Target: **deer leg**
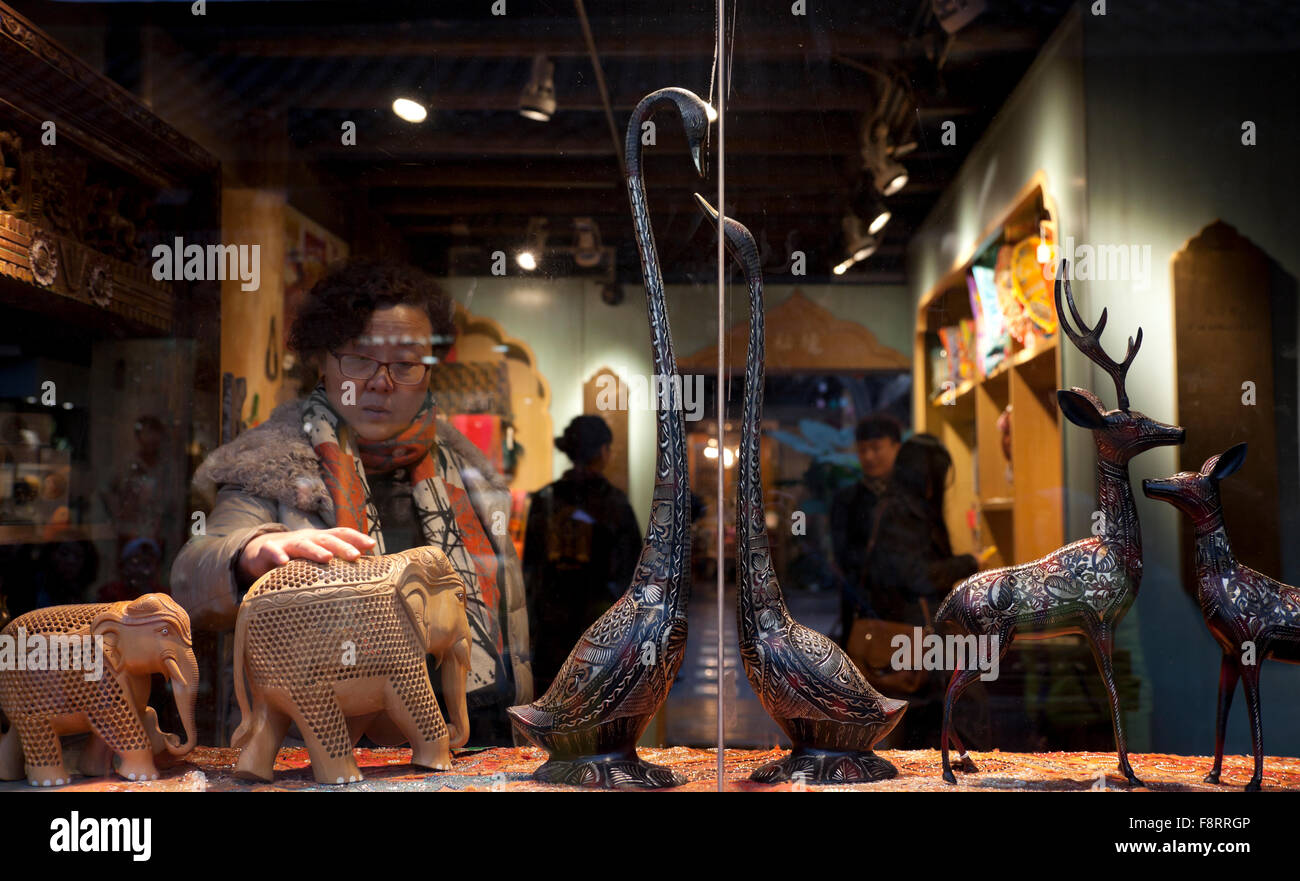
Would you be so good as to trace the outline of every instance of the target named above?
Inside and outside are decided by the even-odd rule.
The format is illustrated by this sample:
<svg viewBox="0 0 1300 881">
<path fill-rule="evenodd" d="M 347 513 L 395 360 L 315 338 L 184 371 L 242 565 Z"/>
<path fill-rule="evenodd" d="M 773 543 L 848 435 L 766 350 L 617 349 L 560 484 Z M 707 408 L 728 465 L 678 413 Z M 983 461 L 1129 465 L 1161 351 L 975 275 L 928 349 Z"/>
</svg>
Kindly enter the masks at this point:
<svg viewBox="0 0 1300 881">
<path fill-rule="evenodd" d="M 1224 652 L 1221 662 L 1216 720 L 1215 755 L 1213 768 L 1204 779 L 1205 783 L 1218 784 L 1220 780 L 1227 722 L 1232 701 L 1240 674 L 1235 652 Z"/>
<path fill-rule="evenodd" d="M 1112 666 L 1113 637 L 1107 628 L 1103 625 L 1102 629 L 1092 634 L 1089 641 L 1096 661 L 1102 675 L 1109 698 L 1120 769 L 1130 785 L 1137 786 L 1145 785 L 1135 775 L 1128 760 L 1126 740 L 1123 728 L 1121 709 Z"/>
<path fill-rule="evenodd" d="M 946 692 L 943 714 L 941 744 L 943 779 L 950 784 L 956 784 L 956 779 L 950 766 L 948 743 L 953 736 L 951 731 L 952 711 L 953 706 L 962 693 L 980 674 L 979 670 L 968 670 L 956 669 L 953 674 Z M 964 755 L 965 750 L 958 744 L 963 753 L 963 771 L 970 759 Z"/>
<path fill-rule="evenodd" d="M 1259 688 L 1260 666 L 1256 664 L 1243 664 L 1240 668 L 1250 722 L 1252 745 L 1254 757 L 1254 773 L 1244 791 L 1260 791 L 1262 787 L 1263 755 L 1261 711 Z M 1260 651 L 1261 658 L 1265 652 Z"/>
</svg>

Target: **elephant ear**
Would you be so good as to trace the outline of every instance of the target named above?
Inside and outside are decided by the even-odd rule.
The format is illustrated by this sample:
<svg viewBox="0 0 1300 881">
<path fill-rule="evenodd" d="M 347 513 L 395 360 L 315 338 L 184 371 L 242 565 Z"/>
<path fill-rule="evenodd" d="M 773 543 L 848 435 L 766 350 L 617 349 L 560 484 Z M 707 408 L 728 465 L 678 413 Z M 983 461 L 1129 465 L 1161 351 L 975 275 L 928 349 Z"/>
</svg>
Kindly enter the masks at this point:
<svg viewBox="0 0 1300 881">
<path fill-rule="evenodd" d="M 427 638 L 429 623 L 427 619 L 429 599 L 426 587 L 418 577 L 414 577 L 414 572 L 408 572 L 399 585 L 398 592 L 402 600 L 402 604 L 410 618 L 415 631 L 419 635 L 422 642 Z"/>
<path fill-rule="evenodd" d="M 106 664 L 115 674 L 121 671 L 123 657 L 118 645 L 122 625 L 120 609 L 115 608 L 100 614 L 93 620 L 90 630 L 93 636 L 102 637 L 104 658 Z"/>
</svg>

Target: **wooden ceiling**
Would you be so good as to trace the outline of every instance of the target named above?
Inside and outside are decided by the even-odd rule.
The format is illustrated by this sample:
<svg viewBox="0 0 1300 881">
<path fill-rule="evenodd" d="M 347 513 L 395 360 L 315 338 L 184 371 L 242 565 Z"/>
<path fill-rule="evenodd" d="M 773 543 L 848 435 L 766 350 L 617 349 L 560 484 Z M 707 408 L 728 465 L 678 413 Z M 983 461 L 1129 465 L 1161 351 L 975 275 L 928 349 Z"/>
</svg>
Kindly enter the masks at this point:
<svg viewBox="0 0 1300 881">
<path fill-rule="evenodd" d="M 439 273 L 487 266 L 487 254 L 520 246 L 532 217 L 548 219 L 551 245 L 571 245 L 574 217 L 592 217 L 615 256 L 618 281 L 639 281 L 639 267 L 619 159 L 573 0 L 505 0 L 506 15 L 491 15 L 492 0 L 435 3 L 235 2 L 208 0 L 206 17 L 191 16 L 188 3 L 12 3 L 39 24 L 68 25 L 83 13 L 105 23 L 104 72 L 130 88 L 140 87 L 139 58 L 153 28 L 183 48 L 176 85 L 200 80 L 211 88 L 206 123 L 227 133 L 269 129 L 281 133 L 280 146 L 268 152 L 265 138 L 249 137 L 244 162 L 278 161 L 303 170 L 359 223 L 380 216 L 400 234 L 412 259 Z M 841 223 L 862 170 L 860 129 L 879 98 L 880 79 L 864 66 L 906 80 L 917 148 L 903 159 L 911 181 L 886 201 L 893 214 L 876 253 L 840 279 L 859 283 L 903 281 L 904 247 L 1064 13 L 1068 0 L 988 0 L 988 9 L 950 38 L 930 14 L 931 0 L 806 0 L 807 15 L 792 15 L 790 0 L 742 0 L 728 23 L 731 80 L 725 108 L 727 211 L 754 231 L 764 250 L 768 281 L 789 281 L 789 250 L 807 253 L 807 281 L 829 280 L 831 267 L 845 256 Z M 620 137 L 631 109 L 650 90 L 675 84 L 709 96 L 715 39 L 714 4 L 700 0 L 587 1 L 591 29 Z M 694 174 L 677 123 L 666 117 L 656 146 L 645 151 L 647 189 L 666 277 L 676 281 L 712 278 L 713 228 L 701 223 L 689 193 L 717 194 L 713 169 L 703 181 Z M 538 53 L 553 61 L 557 111 L 545 124 L 518 115 L 519 97 Z M 396 119 L 389 106 L 398 94 L 415 94 L 430 107 L 429 118 L 417 126 Z M 941 144 L 943 122 L 956 123 L 957 144 Z M 341 143 L 342 124 L 357 123 L 356 145 Z M 155 70 L 153 88 L 166 88 L 171 77 Z M 716 165 L 716 144 L 709 144 L 706 161 Z"/>
</svg>

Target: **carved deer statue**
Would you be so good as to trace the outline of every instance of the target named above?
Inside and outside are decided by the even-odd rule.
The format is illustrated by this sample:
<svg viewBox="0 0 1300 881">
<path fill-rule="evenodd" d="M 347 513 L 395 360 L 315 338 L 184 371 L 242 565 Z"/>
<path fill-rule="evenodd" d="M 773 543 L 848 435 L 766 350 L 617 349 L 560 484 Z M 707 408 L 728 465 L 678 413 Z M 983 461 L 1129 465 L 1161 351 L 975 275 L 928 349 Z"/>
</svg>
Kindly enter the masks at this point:
<svg viewBox="0 0 1300 881">
<path fill-rule="evenodd" d="M 1246 444 L 1242 443 L 1206 460 L 1199 472 L 1183 472 L 1162 480 L 1143 480 L 1143 491 L 1148 497 L 1168 502 L 1193 519 L 1196 545 L 1196 593 L 1206 625 L 1222 649 L 1217 711 L 1214 766 L 1204 781 L 1219 784 L 1228 714 L 1239 677 L 1243 681 L 1249 715 L 1255 771 L 1245 790 L 1260 791 L 1263 769 L 1263 741 L 1259 692 L 1260 662 L 1266 658 L 1300 664 L 1300 589 L 1276 581 L 1236 562 L 1224 524 L 1218 482 L 1238 470 L 1245 460 Z"/>
<path fill-rule="evenodd" d="M 941 603 L 935 622 L 954 621 L 972 634 L 992 637 L 982 649 L 1005 655 L 1014 639 L 1041 639 L 1068 634 L 1082 634 L 1089 642 L 1108 692 L 1120 770 L 1131 785 L 1142 785 L 1129 764 L 1118 695 L 1112 667 L 1113 638 L 1119 623 L 1136 599 L 1143 568 L 1140 529 L 1127 464 L 1137 454 L 1156 447 L 1183 443 L 1184 429 L 1154 420 L 1131 408 L 1125 386 L 1126 375 L 1140 347 L 1142 331 L 1129 340 L 1125 359 L 1117 363 L 1106 354 L 1099 341 L 1108 316 L 1104 308 L 1094 328 L 1089 329 L 1076 309 L 1067 275 L 1069 266 L 1063 261 L 1055 285 L 1055 300 L 1061 328 L 1079 350 L 1113 377 L 1119 408 L 1108 411 L 1097 396 L 1080 388 L 1056 391 L 1061 411 L 1070 422 L 1093 432 L 1098 454 L 1098 501 L 1103 517 L 1103 533 L 1068 545 L 1040 559 L 1025 564 L 978 573 L 958 585 Z M 951 729 L 952 709 L 959 696 L 981 672 L 977 669 L 956 669 L 945 695 L 941 741 L 944 780 L 955 784 L 947 747 L 951 736 L 958 747 L 961 770 L 970 774 L 978 770 Z M 1073 329 L 1062 308 L 1062 288 L 1077 330 Z"/>
</svg>

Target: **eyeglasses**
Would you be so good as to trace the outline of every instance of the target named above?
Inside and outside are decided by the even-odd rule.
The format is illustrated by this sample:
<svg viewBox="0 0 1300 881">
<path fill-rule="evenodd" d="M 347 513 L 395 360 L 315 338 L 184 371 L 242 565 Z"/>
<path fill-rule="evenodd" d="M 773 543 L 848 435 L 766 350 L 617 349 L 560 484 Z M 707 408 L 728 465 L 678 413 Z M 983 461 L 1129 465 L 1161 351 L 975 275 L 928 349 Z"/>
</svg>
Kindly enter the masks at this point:
<svg viewBox="0 0 1300 881">
<path fill-rule="evenodd" d="M 349 379 L 367 381 L 374 377 L 381 367 L 386 368 L 390 379 L 394 384 L 405 385 L 419 385 L 426 378 L 430 364 L 417 361 L 382 362 L 369 357 L 355 354 L 330 353 L 338 360 L 341 373 Z"/>
</svg>

